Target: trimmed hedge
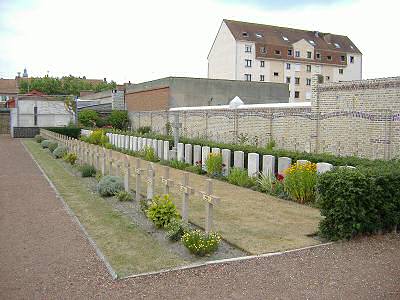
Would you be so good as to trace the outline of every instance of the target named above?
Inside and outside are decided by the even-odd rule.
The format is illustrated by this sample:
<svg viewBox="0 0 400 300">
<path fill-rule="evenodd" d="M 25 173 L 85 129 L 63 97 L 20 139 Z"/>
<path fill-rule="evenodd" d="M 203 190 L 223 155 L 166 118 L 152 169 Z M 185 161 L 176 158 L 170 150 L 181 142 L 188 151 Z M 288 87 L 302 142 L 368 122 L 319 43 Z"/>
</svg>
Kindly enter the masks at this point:
<svg viewBox="0 0 400 300">
<path fill-rule="evenodd" d="M 77 127 L 49 127 L 45 128 L 42 128 L 56 133 L 57 133 L 68 136 L 69 137 L 77 139 L 80 137 L 81 128 Z"/>
<path fill-rule="evenodd" d="M 361 167 L 356 169 L 342 168 L 337 168 L 330 172 L 325 173 L 318 178 L 317 187 L 318 195 L 317 204 L 321 211 L 321 215 L 325 218 L 320 223 L 319 228 L 319 232 L 321 236 L 330 240 L 349 239 L 360 234 L 371 234 L 382 231 L 390 231 L 396 228 L 400 223 L 400 162 L 392 162 L 392 165 L 386 165 L 378 167 Z"/>
</svg>

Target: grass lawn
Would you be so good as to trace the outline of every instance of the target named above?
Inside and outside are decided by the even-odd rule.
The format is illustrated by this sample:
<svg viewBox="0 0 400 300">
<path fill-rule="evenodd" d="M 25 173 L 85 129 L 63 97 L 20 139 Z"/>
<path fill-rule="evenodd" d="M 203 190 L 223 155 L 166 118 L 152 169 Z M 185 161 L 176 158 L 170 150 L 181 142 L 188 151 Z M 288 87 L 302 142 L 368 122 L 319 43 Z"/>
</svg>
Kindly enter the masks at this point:
<svg viewBox="0 0 400 300">
<path fill-rule="evenodd" d="M 66 202 L 83 225 L 106 257 L 113 268 L 117 273 L 120 278 L 130 274 L 135 274 L 163 269 L 187 264 L 187 262 L 163 247 L 154 239 L 141 229 L 134 224 L 126 217 L 117 212 L 98 195 L 90 192 L 85 184 L 78 178 L 66 171 L 61 162 L 51 158 L 49 153 L 41 148 L 39 144 L 32 140 L 25 140 L 24 143 L 44 170 Z"/>
<path fill-rule="evenodd" d="M 236 245 L 251 254 L 258 254 L 304 247 L 318 244 L 317 239 L 307 236 L 316 232 L 320 218 L 320 213 L 318 209 L 285 200 L 220 181 L 214 179 L 214 194 L 221 197 L 221 202 L 214 210 L 214 227 L 226 240 Z M 198 195 L 190 197 L 189 214 L 189 220 L 200 227 L 204 227 L 205 209 L 205 204 Z M 190 185 L 198 191 L 205 190 L 205 181 L 207 177 L 190 173 Z M 156 190 L 160 195 L 163 191 L 159 177 L 164 174 L 164 166 L 155 163 L 156 175 Z M 170 168 L 170 177 L 177 183 L 181 182 L 184 171 Z M 181 208 L 181 196 L 176 185 L 170 192 L 176 205 Z M 142 193 L 146 193 L 146 183 L 144 177 L 142 183 Z M 147 168 L 149 162 L 141 160 L 142 168 Z M 135 177 L 130 180 L 131 187 L 135 190 Z M 130 156 L 131 166 L 135 166 L 135 158 Z M 113 157 L 125 155 L 114 151 Z"/>
</svg>

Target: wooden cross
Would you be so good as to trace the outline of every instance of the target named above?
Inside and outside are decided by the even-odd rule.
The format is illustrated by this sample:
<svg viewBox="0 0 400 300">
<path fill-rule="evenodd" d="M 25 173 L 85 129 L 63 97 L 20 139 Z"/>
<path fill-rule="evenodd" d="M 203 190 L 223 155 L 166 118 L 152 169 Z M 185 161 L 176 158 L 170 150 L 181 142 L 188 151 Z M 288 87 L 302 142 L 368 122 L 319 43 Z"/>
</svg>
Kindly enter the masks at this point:
<svg viewBox="0 0 400 300">
<path fill-rule="evenodd" d="M 193 188 L 189 186 L 189 173 L 187 172 L 186 171 L 183 175 L 183 179 L 181 184 L 179 184 L 179 189 L 183 194 L 183 196 L 182 201 L 183 199 L 182 206 L 182 217 L 183 221 L 188 222 L 188 210 L 189 196 L 190 194 L 194 194 L 194 190 Z"/>
<path fill-rule="evenodd" d="M 152 200 L 154 195 L 154 178 L 155 176 L 154 171 L 154 167 L 153 163 L 150 163 L 147 172 L 148 172 L 147 179 L 147 200 Z"/>
<path fill-rule="evenodd" d="M 130 169 L 130 165 L 129 156 L 127 155 L 125 155 L 125 164 L 124 181 L 124 188 L 126 192 L 129 192 L 129 187 Z"/>
<path fill-rule="evenodd" d="M 135 188 L 136 192 L 136 201 L 140 201 L 141 197 L 141 193 L 140 195 L 141 189 L 141 175 L 143 171 L 140 167 L 140 159 L 136 159 L 136 165 L 135 169 L 136 179 L 136 184 Z"/>
<path fill-rule="evenodd" d="M 199 192 L 202 196 L 202 198 L 205 202 L 206 210 L 205 231 L 207 233 L 208 233 L 212 230 L 213 224 L 213 206 L 220 203 L 220 198 L 212 194 L 213 190 L 213 183 L 211 179 L 207 179 L 206 182 L 206 190 L 205 192 L 201 191 Z"/>
<path fill-rule="evenodd" d="M 106 150 L 103 146 L 101 154 L 101 172 L 104 177 L 106 170 Z"/>
<path fill-rule="evenodd" d="M 162 184 L 164 187 L 164 194 L 169 194 L 169 188 L 173 186 L 174 182 L 173 180 L 169 178 L 169 168 L 167 165 L 164 169 L 164 176 L 161 176 L 161 180 Z"/>
</svg>

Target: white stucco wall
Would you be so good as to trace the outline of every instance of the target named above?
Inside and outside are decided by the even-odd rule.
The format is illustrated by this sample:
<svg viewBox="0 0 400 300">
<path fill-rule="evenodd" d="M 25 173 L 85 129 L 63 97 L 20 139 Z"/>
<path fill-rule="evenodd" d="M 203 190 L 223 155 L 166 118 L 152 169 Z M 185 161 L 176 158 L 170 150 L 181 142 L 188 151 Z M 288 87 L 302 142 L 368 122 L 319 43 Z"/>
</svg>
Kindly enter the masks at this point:
<svg viewBox="0 0 400 300">
<path fill-rule="evenodd" d="M 235 60 L 236 55 L 235 50 L 236 41 L 227 26 L 223 21 L 219 30 L 209 54 L 208 59 L 208 78 L 215 79 L 226 79 L 235 80 Z"/>
</svg>

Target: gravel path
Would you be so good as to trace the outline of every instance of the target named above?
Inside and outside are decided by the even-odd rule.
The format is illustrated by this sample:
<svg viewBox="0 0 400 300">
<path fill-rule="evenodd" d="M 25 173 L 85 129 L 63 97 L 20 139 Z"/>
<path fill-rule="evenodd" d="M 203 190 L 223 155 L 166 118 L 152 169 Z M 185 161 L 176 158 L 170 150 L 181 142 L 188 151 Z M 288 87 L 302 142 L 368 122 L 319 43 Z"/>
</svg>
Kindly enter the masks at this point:
<svg viewBox="0 0 400 300">
<path fill-rule="evenodd" d="M 334 244 L 282 255 L 216 265 L 149 276 L 116 281 L 112 280 L 105 267 L 79 228 L 67 213 L 51 188 L 19 141 L 0 136 L 0 299 L 64 299 L 109 298 L 116 299 L 127 298 L 132 299 L 143 298 L 156 299 L 295 299 L 400 299 L 399 279 L 400 275 L 400 236 L 396 234 L 359 239 L 351 242 Z"/>
</svg>

